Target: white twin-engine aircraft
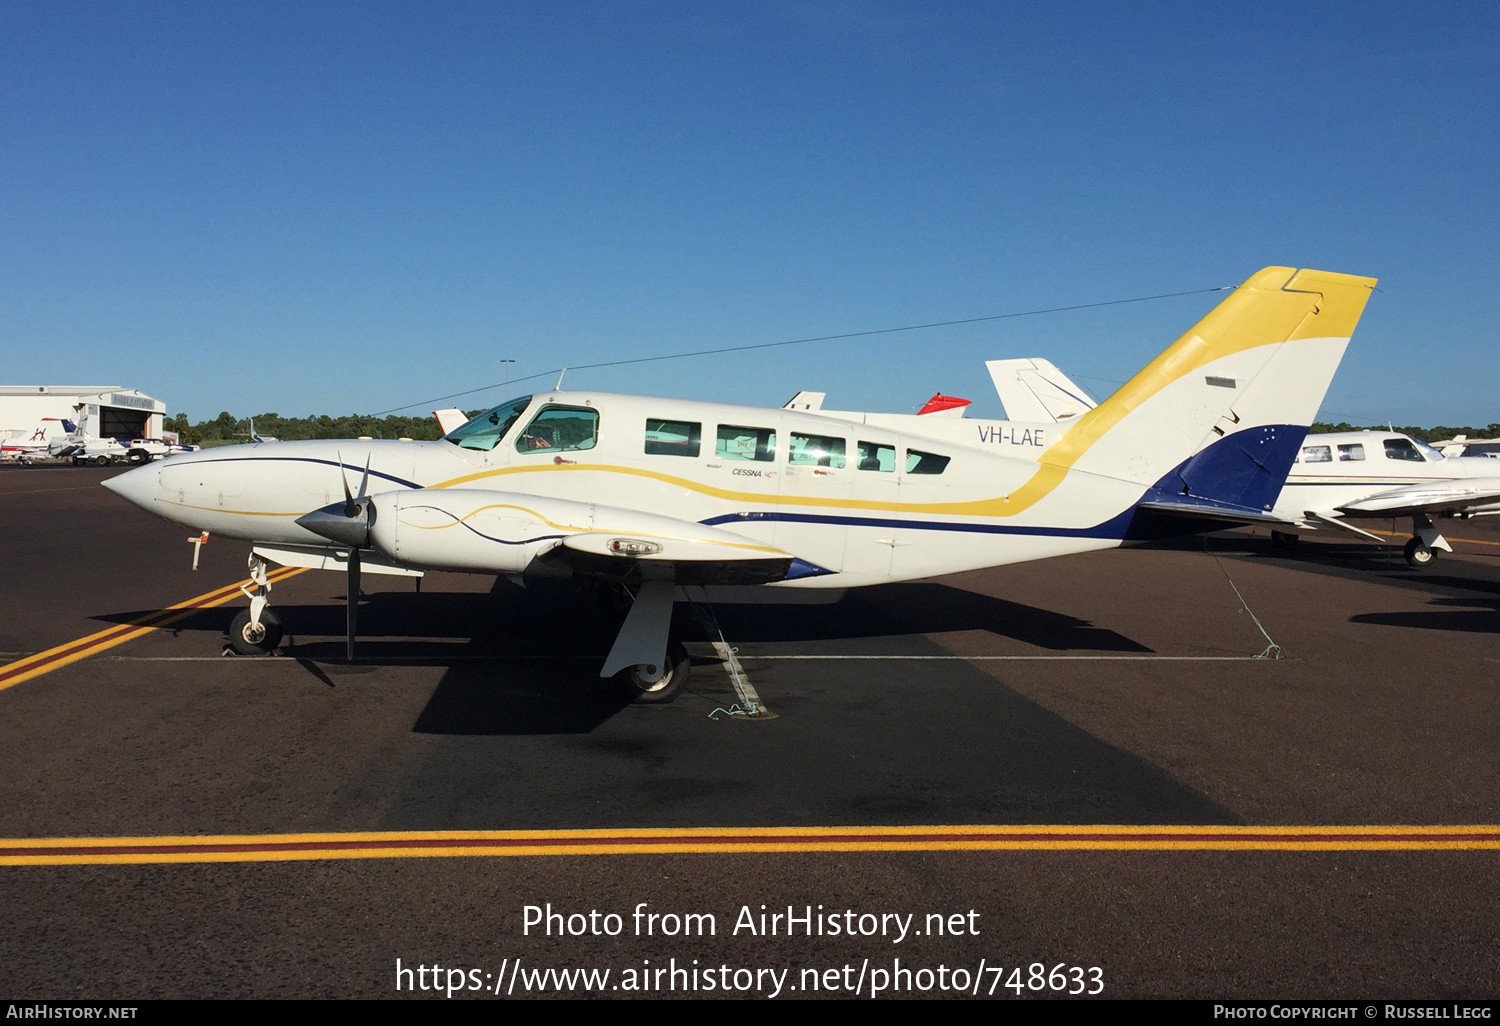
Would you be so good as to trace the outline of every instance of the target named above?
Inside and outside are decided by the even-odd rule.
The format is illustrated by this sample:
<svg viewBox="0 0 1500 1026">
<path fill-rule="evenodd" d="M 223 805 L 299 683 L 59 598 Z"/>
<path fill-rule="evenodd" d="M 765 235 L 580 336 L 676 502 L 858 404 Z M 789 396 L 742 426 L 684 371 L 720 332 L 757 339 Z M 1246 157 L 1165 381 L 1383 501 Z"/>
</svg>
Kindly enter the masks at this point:
<svg viewBox="0 0 1500 1026">
<path fill-rule="evenodd" d="M 427 570 L 570 578 L 627 589 L 634 598 L 600 675 L 614 676 L 637 701 L 667 701 L 681 689 L 690 662 L 668 632 L 676 599 L 798 601 L 834 591 L 1119 546 L 1123 541 L 1266 520 L 1375 284 L 1370 278 L 1273 266 L 1251 277 L 1106 401 L 1056 426 L 1037 455 L 1021 456 L 994 425 L 944 418 L 759 408 L 580 391 L 555 391 L 508 400 L 434 441 L 304 441 L 219 448 L 173 457 L 104 482 L 113 491 L 175 524 L 251 542 L 252 599 L 231 625 L 231 643 L 242 653 L 270 651 L 280 640 L 281 625 L 267 606 L 267 563 L 348 570 L 348 648 L 352 659 L 359 570 L 415 575 Z"/>
</svg>

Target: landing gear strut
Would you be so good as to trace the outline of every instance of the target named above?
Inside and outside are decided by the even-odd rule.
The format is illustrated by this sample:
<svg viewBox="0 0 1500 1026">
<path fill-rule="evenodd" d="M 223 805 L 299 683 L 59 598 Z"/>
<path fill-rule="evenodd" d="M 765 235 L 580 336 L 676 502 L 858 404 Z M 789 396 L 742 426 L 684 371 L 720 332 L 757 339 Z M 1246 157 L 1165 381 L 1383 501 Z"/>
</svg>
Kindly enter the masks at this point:
<svg viewBox="0 0 1500 1026">
<path fill-rule="evenodd" d="M 268 608 L 270 587 L 267 563 L 252 551 L 248 561 L 250 584 L 241 586 L 241 590 L 250 600 L 250 609 L 241 611 L 231 622 L 228 633 L 230 649 L 241 655 L 267 655 L 279 645 L 283 636 L 283 626 L 278 616 Z"/>
<path fill-rule="evenodd" d="M 1415 514 L 1413 518 L 1413 536 L 1407 543 L 1404 550 L 1405 560 L 1413 567 L 1422 568 L 1432 564 L 1437 550 L 1452 552 L 1451 546 L 1434 526 L 1430 517 L 1424 514 Z"/>
<path fill-rule="evenodd" d="M 640 585 L 600 675 L 614 678 L 618 687 L 631 701 L 645 704 L 670 702 L 680 693 L 687 681 L 691 663 L 683 646 L 669 637 L 676 586 L 672 581 L 648 581 Z"/>
</svg>

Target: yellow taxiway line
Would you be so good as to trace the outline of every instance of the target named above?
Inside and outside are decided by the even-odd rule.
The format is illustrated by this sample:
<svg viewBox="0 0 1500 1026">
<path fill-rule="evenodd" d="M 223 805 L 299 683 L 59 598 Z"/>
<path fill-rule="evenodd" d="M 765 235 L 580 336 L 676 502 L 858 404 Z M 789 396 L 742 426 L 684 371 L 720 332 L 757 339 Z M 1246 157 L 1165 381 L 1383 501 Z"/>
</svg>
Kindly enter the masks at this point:
<svg viewBox="0 0 1500 1026">
<path fill-rule="evenodd" d="M 946 851 L 1443 851 L 1500 849 L 1500 825 L 1454 826 L 987 826 L 966 825 L 891 827 L 760 827 L 471 831 L 432 831 L 254 835 L 0 839 L 0 866 L 239 862 L 475 856 L 552 856 L 661 854 Z"/>
<path fill-rule="evenodd" d="M 163 628 L 183 619 L 195 611 L 220 606 L 241 594 L 241 583 L 234 583 L 166 608 L 145 614 L 132 620 L 0 666 L 0 691 L 124 643 L 151 631 Z M 274 584 L 303 572 L 306 568 L 283 568 L 271 571 L 269 581 Z"/>
<path fill-rule="evenodd" d="M 1455 536 L 1444 533 L 1443 537 L 1449 541 L 1482 546 L 1500 547 L 1500 542 L 1460 537 Z M 1411 532 L 1400 532 L 1369 528 L 1370 533 L 1396 538 L 1411 538 Z"/>
</svg>

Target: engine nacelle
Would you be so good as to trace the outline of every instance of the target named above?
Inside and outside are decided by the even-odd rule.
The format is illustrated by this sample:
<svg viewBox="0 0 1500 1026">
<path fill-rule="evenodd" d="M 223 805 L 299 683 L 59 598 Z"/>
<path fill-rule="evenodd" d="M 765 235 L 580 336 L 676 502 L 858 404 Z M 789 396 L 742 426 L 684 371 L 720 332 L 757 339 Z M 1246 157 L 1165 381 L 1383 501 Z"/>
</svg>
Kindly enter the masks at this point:
<svg viewBox="0 0 1500 1026">
<path fill-rule="evenodd" d="M 792 561 L 790 554 L 721 528 L 642 511 L 528 494 L 470 489 L 424 489 L 381 493 L 368 500 L 374 506 L 368 541 L 382 555 L 406 567 L 480 573 L 523 574 L 538 556 L 564 545 L 559 561 L 593 573 L 692 579 L 720 567 L 718 575 L 739 584 L 783 579 Z"/>
<path fill-rule="evenodd" d="M 380 553 L 406 566 L 482 573 L 521 574 L 538 555 L 559 545 L 569 535 L 590 530 L 595 516 L 592 504 L 527 495 L 472 489 L 425 489 L 384 493 L 371 498 L 378 512 L 370 529 L 370 542 Z"/>
</svg>

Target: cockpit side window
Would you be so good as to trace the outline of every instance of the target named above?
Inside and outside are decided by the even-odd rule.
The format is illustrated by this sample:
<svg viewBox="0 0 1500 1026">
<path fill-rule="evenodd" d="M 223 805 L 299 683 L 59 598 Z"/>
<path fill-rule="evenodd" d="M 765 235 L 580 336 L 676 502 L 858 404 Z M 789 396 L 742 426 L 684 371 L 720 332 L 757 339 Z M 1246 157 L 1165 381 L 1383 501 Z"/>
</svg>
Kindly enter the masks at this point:
<svg viewBox="0 0 1500 1026">
<path fill-rule="evenodd" d="M 491 451 L 531 403 L 532 397 L 527 396 L 511 400 L 483 413 L 446 435 L 444 439 L 462 448 L 478 451 Z"/>
<path fill-rule="evenodd" d="M 543 408 L 517 437 L 516 447 L 521 453 L 575 451 L 592 449 L 596 445 L 598 430 L 598 412 L 590 408 L 558 406 L 549 405 Z"/>
<path fill-rule="evenodd" d="M 1384 439 L 1384 451 L 1387 459 L 1420 462 L 1424 462 L 1423 456 L 1411 441 L 1405 438 Z"/>
</svg>

